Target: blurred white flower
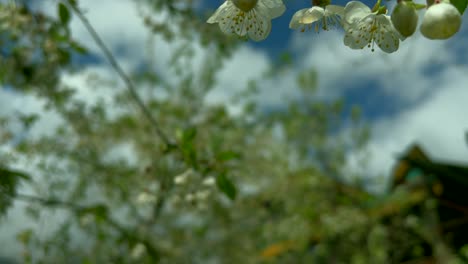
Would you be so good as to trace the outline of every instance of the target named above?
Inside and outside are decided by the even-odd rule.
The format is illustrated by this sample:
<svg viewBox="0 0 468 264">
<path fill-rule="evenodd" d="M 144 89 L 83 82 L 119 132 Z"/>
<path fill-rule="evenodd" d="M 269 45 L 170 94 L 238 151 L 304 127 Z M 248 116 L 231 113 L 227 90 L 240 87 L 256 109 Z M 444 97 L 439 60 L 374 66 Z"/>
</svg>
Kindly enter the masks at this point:
<svg viewBox="0 0 468 264">
<path fill-rule="evenodd" d="M 235 34 L 242 37 L 247 36 L 255 41 L 259 41 L 265 39 L 269 34 L 271 30 L 271 19 L 275 18 L 283 14 L 286 8 L 281 0 L 226 0 L 207 21 L 207 23 L 218 23 L 221 31 L 227 34 Z"/>
<path fill-rule="evenodd" d="M 174 177 L 174 183 L 177 185 L 181 185 L 187 183 L 187 182 L 189 178 L 193 173 L 193 169 L 189 169 L 187 170 L 181 174 Z"/>
<path fill-rule="evenodd" d="M 152 203 L 156 202 L 157 198 L 155 195 L 147 192 L 142 192 L 138 194 L 137 199 L 136 198 L 137 203 L 143 204 Z"/>
<path fill-rule="evenodd" d="M 210 176 L 210 177 L 205 178 L 202 183 L 203 185 L 207 186 L 211 186 L 215 185 L 215 178 Z"/>
<path fill-rule="evenodd" d="M 79 219 L 79 221 L 80 225 L 85 226 L 86 226 L 92 222 L 94 218 L 92 214 L 86 214 L 82 216 Z"/>
<path fill-rule="evenodd" d="M 133 259 L 137 259 L 141 258 L 146 251 L 146 246 L 144 245 L 145 244 L 139 243 L 135 245 L 131 251 L 131 256 Z"/>
<path fill-rule="evenodd" d="M 200 190 L 202 191 L 197 191 L 194 195 L 197 200 L 201 200 L 201 201 L 205 200 L 210 196 L 211 192 L 210 190 Z"/>
<path fill-rule="evenodd" d="M 187 202 L 191 202 L 195 201 L 196 198 L 194 194 L 190 193 L 188 194 L 186 194 L 185 197 L 185 201 Z"/>
</svg>

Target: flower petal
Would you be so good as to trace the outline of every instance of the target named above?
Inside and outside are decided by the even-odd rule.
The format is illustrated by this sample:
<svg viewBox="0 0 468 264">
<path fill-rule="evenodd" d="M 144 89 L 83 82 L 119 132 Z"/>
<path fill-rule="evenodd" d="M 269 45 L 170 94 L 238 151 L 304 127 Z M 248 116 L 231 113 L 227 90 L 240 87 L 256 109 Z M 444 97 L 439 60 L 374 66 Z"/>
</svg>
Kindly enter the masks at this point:
<svg viewBox="0 0 468 264">
<path fill-rule="evenodd" d="M 302 9 L 296 12 L 293 16 L 290 22 L 289 27 L 292 29 L 296 29 L 303 25 L 302 20 L 303 15 L 304 17 L 304 13 L 310 8 L 305 8 L 307 9 Z"/>
<path fill-rule="evenodd" d="M 250 11 L 246 16 L 246 20 L 248 35 L 252 40 L 256 41 L 260 41 L 264 39 L 268 36 L 271 31 L 271 19 L 266 12 L 269 11 L 264 10 L 257 6 L 257 7 Z"/>
<path fill-rule="evenodd" d="M 391 53 L 395 51 L 399 48 L 399 42 L 400 40 L 399 35 L 394 28 L 389 16 L 385 15 L 378 15 L 376 18 L 376 23 L 378 24 L 378 28 L 375 32 L 374 39 L 378 46 L 384 51 L 388 53 Z"/>
<path fill-rule="evenodd" d="M 372 26 L 375 15 L 372 14 L 367 17 L 351 24 L 349 26 L 346 31 L 344 39 L 344 44 L 349 47 L 353 49 L 361 49 L 368 45 L 371 41 L 372 36 L 371 31 Z"/>
<path fill-rule="evenodd" d="M 220 13 L 218 17 L 219 26 L 221 31 L 226 34 L 236 34 L 240 36 L 245 36 L 247 32 L 246 24 L 246 15 L 247 13 L 239 9 L 232 4 L 223 11 L 225 12 Z"/>
<path fill-rule="evenodd" d="M 351 1 L 345 6 L 344 11 L 344 20 L 345 24 L 351 24 L 357 20 L 359 20 L 364 17 L 370 14 L 371 13 L 371 9 L 366 5 L 358 1 Z"/>
<path fill-rule="evenodd" d="M 325 11 L 339 16 L 342 17 L 344 16 L 344 8 L 343 6 L 333 5 L 329 5 L 325 7 Z"/>
<path fill-rule="evenodd" d="M 262 9 L 267 9 L 268 15 L 271 18 L 275 18 L 280 16 L 285 12 L 286 8 L 282 0 L 258 0 L 257 6 Z"/>
<path fill-rule="evenodd" d="M 305 12 L 303 17 L 302 18 L 301 23 L 304 24 L 310 24 L 323 18 L 325 11 L 322 7 L 314 6 Z"/>
<path fill-rule="evenodd" d="M 271 31 L 271 22 L 272 16 L 276 16 L 280 13 L 283 13 L 285 9 L 282 0 L 259 0 L 255 6 L 255 7 L 248 11 L 244 11 L 240 9 L 230 0 L 226 0 L 207 21 L 209 23 L 218 23 L 221 31 L 226 34 L 236 34 L 240 36 L 246 36 L 246 35 L 255 41 L 259 41 L 265 39 Z"/>
<path fill-rule="evenodd" d="M 220 22 L 221 18 L 226 16 L 227 13 L 231 13 L 233 11 L 230 9 L 235 8 L 235 7 L 231 1 L 225 1 L 215 12 L 207 21 L 207 23 L 213 24 L 214 23 Z"/>
</svg>

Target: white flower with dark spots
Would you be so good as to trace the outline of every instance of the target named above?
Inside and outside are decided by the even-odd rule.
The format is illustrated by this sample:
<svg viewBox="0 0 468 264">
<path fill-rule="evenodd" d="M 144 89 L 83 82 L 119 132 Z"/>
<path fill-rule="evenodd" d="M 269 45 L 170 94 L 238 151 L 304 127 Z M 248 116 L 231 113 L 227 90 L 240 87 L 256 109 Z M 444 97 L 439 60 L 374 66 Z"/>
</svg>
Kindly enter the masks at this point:
<svg viewBox="0 0 468 264">
<path fill-rule="evenodd" d="M 335 5 L 328 5 L 324 7 L 318 6 L 314 6 L 310 8 L 302 9 L 296 12 L 293 16 L 290 22 L 289 27 L 292 29 L 297 29 L 302 27 L 302 31 L 304 31 L 308 28 L 312 28 L 312 24 L 315 24 L 314 28 L 317 33 L 320 29 L 327 30 L 331 28 L 337 27 L 341 25 L 341 19 L 344 14 L 344 7 Z"/>
<path fill-rule="evenodd" d="M 394 27 L 390 18 L 386 13 L 386 8 L 380 8 L 373 12 L 369 7 L 362 3 L 357 1 L 351 1 L 345 6 L 343 24 L 345 31 L 344 44 L 353 49 L 362 49 L 367 46 L 374 51 L 375 42 L 384 52 L 390 53 L 394 52 L 399 48 L 399 43 L 403 38 Z"/>
<path fill-rule="evenodd" d="M 226 0 L 207 21 L 207 23 L 218 23 L 221 31 L 227 34 L 235 34 L 242 37 L 247 36 L 255 41 L 259 41 L 265 39 L 269 34 L 271 30 L 271 20 L 283 14 L 286 8 L 281 0 Z"/>
</svg>

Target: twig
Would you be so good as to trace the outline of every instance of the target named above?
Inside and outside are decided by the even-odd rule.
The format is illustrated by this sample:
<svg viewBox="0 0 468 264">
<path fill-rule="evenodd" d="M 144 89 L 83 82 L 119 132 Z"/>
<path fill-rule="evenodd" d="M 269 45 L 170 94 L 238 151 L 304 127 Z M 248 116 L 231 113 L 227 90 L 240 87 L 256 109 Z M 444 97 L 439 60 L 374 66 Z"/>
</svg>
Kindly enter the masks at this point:
<svg viewBox="0 0 468 264">
<path fill-rule="evenodd" d="M 35 196 L 23 194 L 16 194 L 12 197 L 19 200 L 21 200 L 31 202 L 39 203 L 45 206 L 50 206 L 59 207 L 67 209 L 79 210 L 83 207 L 81 207 L 75 204 L 55 199 L 47 199 Z"/>
<path fill-rule="evenodd" d="M 123 70 L 110 51 L 100 37 L 94 28 L 83 14 L 76 5 L 70 3 L 70 0 L 66 0 L 74 12 L 86 28 L 95 42 L 104 54 L 106 58 L 113 68 L 125 83 L 128 90 L 132 98 L 136 103 L 145 117 L 146 117 L 153 127 L 157 135 L 158 135 L 168 148 L 174 148 L 178 146 L 170 140 L 162 130 L 159 125 L 157 120 L 153 116 L 145 105 L 143 101 L 139 96 L 136 91 L 135 86 L 131 80 Z"/>
<path fill-rule="evenodd" d="M 69 5 L 80 20 L 86 28 L 95 42 L 99 47 L 113 68 L 125 83 L 127 88 L 129 91 L 132 98 L 136 103 L 144 115 L 152 125 L 156 133 L 161 139 L 165 143 L 167 150 L 176 149 L 183 154 L 183 151 L 179 145 L 169 139 L 160 127 L 157 121 L 150 112 L 143 102 L 136 91 L 135 86 L 132 81 L 124 71 L 110 51 L 102 40 L 97 32 L 78 7 L 77 5 L 72 3 L 71 0 L 65 0 Z M 155 205 L 153 214 L 154 218 L 157 218 L 161 212 L 165 202 L 166 201 L 165 196 L 161 196 L 161 197 Z"/>
</svg>

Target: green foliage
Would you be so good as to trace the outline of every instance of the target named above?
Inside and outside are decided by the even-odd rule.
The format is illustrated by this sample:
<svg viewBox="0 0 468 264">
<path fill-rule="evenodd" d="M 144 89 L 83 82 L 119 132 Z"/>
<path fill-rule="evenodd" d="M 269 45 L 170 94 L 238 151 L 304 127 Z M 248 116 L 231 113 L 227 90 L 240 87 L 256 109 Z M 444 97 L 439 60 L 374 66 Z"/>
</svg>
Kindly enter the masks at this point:
<svg viewBox="0 0 468 264">
<path fill-rule="evenodd" d="M 71 17 L 70 14 L 70 13 L 66 5 L 60 2 L 58 4 L 58 17 L 60 18 L 60 22 L 64 25 L 68 25 L 69 22 Z"/>
<path fill-rule="evenodd" d="M 232 200 L 236 199 L 237 191 L 234 184 L 228 179 L 224 173 L 222 173 L 217 176 L 216 180 L 218 188 L 228 197 Z"/>
<path fill-rule="evenodd" d="M 4 167 L 0 167 L 0 215 L 4 214 L 11 205 L 13 200 L 16 195 L 16 191 L 21 181 L 28 180 L 31 178 L 28 175 L 22 172 L 14 170 Z"/>
<path fill-rule="evenodd" d="M 450 0 L 450 4 L 451 3 L 457 8 L 461 15 L 462 14 L 463 14 L 468 4 L 468 0 Z"/>
<path fill-rule="evenodd" d="M 90 214 L 91 215 L 92 215 L 97 219 L 102 221 L 107 219 L 108 217 L 108 208 L 105 206 L 107 205 L 99 204 L 97 205 L 89 206 L 81 208 L 78 208 L 77 211 L 78 217 L 84 217 Z"/>
</svg>

